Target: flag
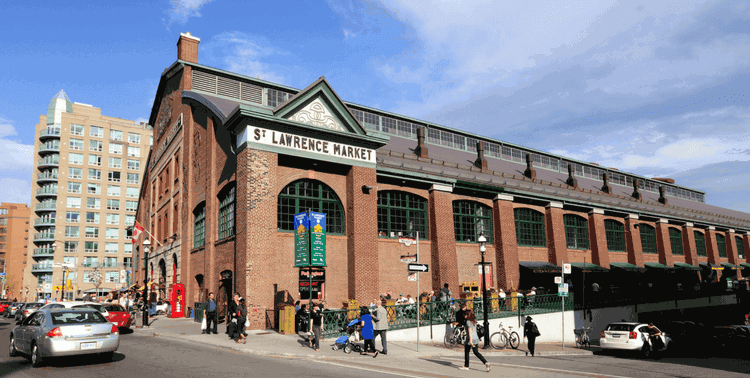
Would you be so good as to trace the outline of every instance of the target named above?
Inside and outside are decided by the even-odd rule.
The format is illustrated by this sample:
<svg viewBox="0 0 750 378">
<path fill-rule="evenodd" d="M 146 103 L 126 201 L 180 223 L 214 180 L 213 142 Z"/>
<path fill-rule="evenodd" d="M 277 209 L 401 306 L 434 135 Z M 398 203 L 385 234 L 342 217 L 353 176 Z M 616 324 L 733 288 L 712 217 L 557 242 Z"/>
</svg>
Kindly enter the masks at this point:
<svg viewBox="0 0 750 378">
<path fill-rule="evenodd" d="M 140 225 L 139 225 L 137 221 L 134 224 L 134 226 L 131 240 L 133 244 L 135 244 L 138 237 L 143 230 L 144 232 L 144 228 Z"/>
</svg>

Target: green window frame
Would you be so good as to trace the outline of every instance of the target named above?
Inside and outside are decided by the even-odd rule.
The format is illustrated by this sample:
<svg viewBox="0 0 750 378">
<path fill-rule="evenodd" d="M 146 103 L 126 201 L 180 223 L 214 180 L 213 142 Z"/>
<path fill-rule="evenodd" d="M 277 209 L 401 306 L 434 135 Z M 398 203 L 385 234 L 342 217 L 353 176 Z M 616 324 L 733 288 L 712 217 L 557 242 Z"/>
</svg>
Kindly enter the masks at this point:
<svg viewBox="0 0 750 378">
<path fill-rule="evenodd" d="M 429 237 L 428 230 L 428 221 L 427 210 L 428 204 L 427 199 L 417 195 L 406 192 L 398 191 L 378 191 L 377 196 L 378 206 L 377 210 L 378 216 L 378 236 L 386 238 L 396 238 L 400 236 L 407 236 L 416 237 L 415 232 L 419 232 L 420 239 L 425 239 Z"/>
<path fill-rule="evenodd" d="M 460 200 L 453 202 L 453 213 L 455 238 L 457 242 L 469 242 L 476 243 L 480 234 L 483 234 L 486 239 L 488 244 L 493 243 L 492 208 L 477 202 Z"/>
<path fill-rule="evenodd" d="M 739 260 L 740 259 L 744 259 L 745 254 L 744 253 L 744 243 L 742 237 L 736 236 L 735 237 L 735 242 Z"/>
<path fill-rule="evenodd" d="M 589 240 L 588 223 L 586 218 L 572 214 L 564 214 L 565 233 L 567 246 L 568 249 L 580 249 L 585 250 L 589 249 Z"/>
<path fill-rule="evenodd" d="M 670 242 L 673 255 L 684 255 L 681 231 L 675 228 L 670 227 L 669 232 Z"/>
<path fill-rule="evenodd" d="M 605 227 L 605 231 L 607 243 L 607 247 L 609 251 L 622 252 L 626 251 L 625 235 L 624 226 L 622 223 L 609 219 L 604 220 Z"/>
<path fill-rule="evenodd" d="M 727 258 L 727 253 L 725 236 L 721 234 L 717 233 L 716 236 L 716 241 L 717 245 L 718 255 L 721 258 Z"/>
<path fill-rule="evenodd" d="M 645 224 L 639 224 L 641 244 L 643 253 L 646 254 L 656 254 L 658 253 L 656 241 L 656 232 L 655 228 L 649 225 Z"/>
<path fill-rule="evenodd" d="M 194 212 L 194 244 L 193 248 L 202 248 L 205 244 L 205 203 L 202 203 Z"/>
<path fill-rule="evenodd" d="M 236 188 L 233 184 L 230 188 L 224 190 L 219 196 L 219 206 L 218 239 L 220 240 L 234 235 L 235 231 L 235 196 Z"/>
<path fill-rule="evenodd" d="M 278 196 L 277 217 L 277 227 L 279 231 L 294 231 L 294 215 L 309 210 L 326 214 L 327 234 L 345 234 L 345 214 L 343 206 L 339 198 L 333 190 L 327 185 L 319 181 L 310 179 L 302 179 L 293 182 L 284 187 Z"/>
<path fill-rule="evenodd" d="M 543 213 L 527 208 L 518 208 L 514 210 L 514 216 L 516 228 L 517 245 L 521 246 L 542 247 L 546 247 L 545 219 Z"/>
<path fill-rule="evenodd" d="M 696 249 L 697 256 L 704 257 L 708 256 L 707 255 L 705 239 L 705 235 L 702 233 L 694 230 L 694 234 Z"/>
</svg>

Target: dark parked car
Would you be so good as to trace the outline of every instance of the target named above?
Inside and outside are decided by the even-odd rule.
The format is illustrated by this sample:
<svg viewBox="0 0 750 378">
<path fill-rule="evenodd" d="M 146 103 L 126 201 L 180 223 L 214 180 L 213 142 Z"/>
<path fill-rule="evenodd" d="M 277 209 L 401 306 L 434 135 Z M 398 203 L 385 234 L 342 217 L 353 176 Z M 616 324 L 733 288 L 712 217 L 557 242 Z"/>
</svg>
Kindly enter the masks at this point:
<svg viewBox="0 0 750 378">
<path fill-rule="evenodd" d="M 709 345 L 711 350 L 724 354 L 730 354 L 743 351 L 750 347 L 750 330 L 743 326 L 717 326 L 712 329 L 710 341 Z"/>
<path fill-rule="evenodd" d="M 3 316 L 7 318 L 12 317 L 10 316 L 15 316 L 15 313 L 19 307 L 24 303 L 22 302 L 15 302 L 6 307 L 6 308 L 3 313 Z"/>
<path fill-rule="evenodd" d="M 19 323 L 27 317 L 32 314 L 44 305 L 44 303 L 36 302 L 29 302 L 31 303 L 26 303 L 23 307 L 18 309 L 15 315 L 15 321 Z"/>
<path fill-rule="evenodd" d="M 696 343 L 704 345 L 710 341 L 712 331 L 710 327 L 706 327 L 704 324 L 691 321 L 672 321 L 661 324 L 660 328 L 663 332 L 668 334 L 670 338 L 677 342 L 675 344 L 675 349 L 679 350 L 682 352 L 690 350 Z"/>
</svg>

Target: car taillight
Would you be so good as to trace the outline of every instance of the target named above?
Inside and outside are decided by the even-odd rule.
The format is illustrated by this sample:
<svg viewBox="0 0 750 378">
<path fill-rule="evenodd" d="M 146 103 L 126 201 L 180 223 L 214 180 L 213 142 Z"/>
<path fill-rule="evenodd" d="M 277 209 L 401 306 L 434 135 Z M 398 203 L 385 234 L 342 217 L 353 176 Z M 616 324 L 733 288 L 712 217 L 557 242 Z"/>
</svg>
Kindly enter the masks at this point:
<svg viewBox="0 0 750 378">
<path fill-rule="evenodd" d="M 603 329 L 600 333 L 600 338 L 605 338 L 605 332 Z"/>
<path fill-rule="evenodd" d="M 63 337 L 60 327 L 56 327 L 48 332 L 46 335 L 48 337 Z"/>
<path fill-rule="evenodd" d="M 111 330 L 110 334 L 119 334 L 119 329 L 117 325 L 113 324 Z"/>
<path fill-rule="evenodd" d="M 629 339 L 636 339 L 637 337 L 637 333 L 635 332 L 630 332 L 629 335 Z"/>
</svg>

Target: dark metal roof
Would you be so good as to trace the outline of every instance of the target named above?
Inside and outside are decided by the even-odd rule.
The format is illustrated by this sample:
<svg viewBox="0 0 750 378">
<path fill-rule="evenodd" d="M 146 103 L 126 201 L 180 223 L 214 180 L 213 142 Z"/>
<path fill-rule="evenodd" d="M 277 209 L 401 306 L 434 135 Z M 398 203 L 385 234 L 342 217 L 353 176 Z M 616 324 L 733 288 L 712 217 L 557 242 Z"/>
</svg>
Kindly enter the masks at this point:
<svg viewBox="0 0 750 378">
<path fill-rule="evenodd" d="M 548 262 L 540 261 L 520 261 L 519 264 L 522 267 L 530 269 L 535 273 L 558 273 L 562 271 L 561 267 Z"/>
</svg>

